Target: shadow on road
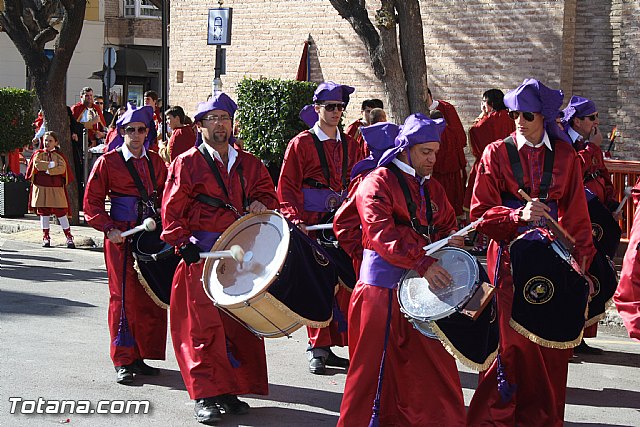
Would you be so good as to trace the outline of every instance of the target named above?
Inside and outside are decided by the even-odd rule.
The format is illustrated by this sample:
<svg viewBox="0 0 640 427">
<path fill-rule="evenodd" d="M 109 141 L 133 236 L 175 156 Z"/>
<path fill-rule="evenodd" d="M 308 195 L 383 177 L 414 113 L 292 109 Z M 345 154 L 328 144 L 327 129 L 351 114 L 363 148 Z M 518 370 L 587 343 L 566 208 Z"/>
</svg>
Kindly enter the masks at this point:
<svg viewBox="0 0 640 427">
<path fill-rule="evenodd" d="M 186 391 L 186 388 L 179 370 L 160 368 L 160 375 L 156 376 L 146 376 L 136 375 L 133 383 L 125 386 L 128 387 L 141 387 L 147 385 L 153 385 L 168 388 L 166 389 L 175 390 Z M 152 361 L 147 360 L 152 366 L 156 366 L 156 361 L 150 360 Z"/>
<path fill-rule="evenodd" d="M 338 412 L 340 407 L 342 396 L 342 392 L 335 392 L 313 389 L 277 384 L 269 384 L 269 396 L 250 395 L 251 398 L 275 401 L 284 403 L 308 405 L 314 407 L 319 407 L 326 410 Z"/>
<path fill-rule="evenodd" d="M 293 408 L 271 407 L 256 407 L 251 409 L 249 414 L 240 416 L 230 416 L 224 415 L 222 420 L 215 425 L 220 426 L 232 427 L 247 426 L 276 427 L 291 426 L 312 425 L 316 427 L 335 426 L 338 420 L 338 416 L 329 414 L 322 414 Z"/>
<path fill-rule="evenodd" d="M 634 353 L 619 352 L 607 350 L 601 355 L 597 355 L 579 354 L 579 361 L 583 363 L 599 364 L 612 366 L 611 365 L 636 368 L 640 368 L 640 354 Z"/>
<path fill-rule="evenodd" d="M 640 409 L 640 392 L 635 391 L 614 389 L 606 388 L 602 390 L 594 390 L 575 388 L 567 388 L 566 404 L 580 405 L 590 407 L 600 407 L 621 408 Z"/>
<path fill-rule="evenodd" d="M 64 298 L 50 297 L 26 293 L 0 290 L 0 314 L 20 314 L 42 316 L 57 316 L 76 312 L 78 308 L 93 308 L 97 306 Z"/>
<path fill-rule="evenodd" d="M 25 254 L 6 254 L 4 250 L 0 256 L 0 277 L 5 278 L 29 281 L 46 282 L 62 282 L 69 281 L 98 282 L 102 281 L 106 282 L 106 272 L 102 269 L 98 270 L 88 269 L 77 269 L 59 268 L 48 266 L 35 266 L 26 264 L 21 261 L 25 259 Z M 29 262 L 36 261 L 47 263 L 52 263 L 59 264 L 71 261 L 52 257 L 41 257 L 29 255 Z"/>
</svg>

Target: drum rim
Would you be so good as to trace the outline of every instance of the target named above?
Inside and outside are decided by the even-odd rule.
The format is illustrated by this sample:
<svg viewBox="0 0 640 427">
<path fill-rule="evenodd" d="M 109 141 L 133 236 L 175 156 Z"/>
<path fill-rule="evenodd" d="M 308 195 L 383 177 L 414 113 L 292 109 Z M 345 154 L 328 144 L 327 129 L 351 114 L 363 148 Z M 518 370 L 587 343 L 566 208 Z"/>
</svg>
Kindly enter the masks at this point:
<svg viewBox="0 0 640 427">
<path fill-rule="evenodd" d="M 275 274 L 270 280 L 265 282 L 258 292 L 242 301 L 240 301 L 230 304 L 222 304 L 218 301 L 214 297 L 207 287 L 207 273 L 214 270 L 218 259 L 211 258 L 205 259 L 201 280 L 205 293 L 215 305 L 225 308 L 235 308 L 239 306 L 243 306 L 247 303 L 252 301 L 264 294 L 278 277 L 284 266 L 288 257 L 284 257 L 277 269 L 278 274 Z M 223 243 L 241 224 L 260 216 L 275 216 L 281 219 L 284 225 L 283 230 L 283 241 L 287 242 L 288 247 L 290 244 L 290 235 L 289 224 L 281 213 L 274 210 L 268 210 L 261 213 L 250 213 L 238 219 L 230 225 L 225 230 L 219 237 L 213 245 L 210 251 L 215 251 L 222 250 Z"/>
<path fill-rule="evenodd" d="M 460 311 L 468 301 L 474 293 L 476 288 L 480 285 L 479 269 L 477 265 L 477 259 L 467 251 L 463 249 L 450 246 L 446 246 L 433 253 L 432 256 L 442 251 L 448 251 L 461 252 L 466 256 L 472 258 L 474 262 L 475 280 L 470 293 L 467 297 L 454 306 L 435 317 L 431 316 L 427 317 L 420 316 L 416 316 L 406 310 L 401 297 L 401 288 L 406 277 L 413 272 L 417 274 L 414 270 L 407 270 L 402 276 L 398 284 L 397 293 L 397 297 L 401 312 L 410 318 L 425 322 L 433 322 L 448 317 L 456 312 Z M 419 278 L 423 276 L 418 275 Z"/>
</svg>

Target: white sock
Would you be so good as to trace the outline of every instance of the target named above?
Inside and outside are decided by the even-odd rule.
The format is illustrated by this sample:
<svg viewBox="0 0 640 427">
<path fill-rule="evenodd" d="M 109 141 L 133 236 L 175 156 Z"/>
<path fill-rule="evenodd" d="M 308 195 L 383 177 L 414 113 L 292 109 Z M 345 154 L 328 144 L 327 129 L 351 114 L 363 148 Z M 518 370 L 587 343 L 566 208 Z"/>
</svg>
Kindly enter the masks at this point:
<svg viewBox="0 0 640 427">
<path fill-rule="evenodd" d="M 70 227 L 69 222 L 67 216 L 61 216 L 63 217 L 58 217 L 58 219 L 63 230 L 69 229 Z"/>
<path fill-rule="evenodd" d="M 41 223 L 41 227 L 43 230 L 46 229 L 48 230 L 50 227 L 50 218 L 47 214 L 47 216 L 40 216 Z"/>
</svg>

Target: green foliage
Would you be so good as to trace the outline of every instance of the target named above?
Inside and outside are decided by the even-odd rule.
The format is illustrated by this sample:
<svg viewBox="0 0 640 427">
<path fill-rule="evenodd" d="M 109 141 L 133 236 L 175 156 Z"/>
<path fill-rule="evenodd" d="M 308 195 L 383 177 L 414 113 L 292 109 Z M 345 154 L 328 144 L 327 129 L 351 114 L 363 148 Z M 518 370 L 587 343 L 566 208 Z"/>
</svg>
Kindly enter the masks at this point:
<svg viewBox="0 0 640 427">
<path fill-rule="evenodd" d="M 266 162 L 275 162 L 279 164 L 282 160 L 288 143 L 295 135 L 308 128 L 298 116 L 303 106 L 312 102 L 313 93 L 317 87 L 316 83 L 291 80 L 269 79 L 251 79 L 245 78 L 237 85 L 237 94 L 239 110 L 236 115 L 240 123 L 240 137 L 244 142 L 244 148 Z"/>
<path fill-rule="evenodd" d="M 0 152 L 8 152 L 29 144 L 33 136 L 33 132 L 32 123 L 35 117 L 32 110 L 33 98 L 34 96 L 32 92 L 26 90 L 13 88 L 0 88 Z"/>
</svg>

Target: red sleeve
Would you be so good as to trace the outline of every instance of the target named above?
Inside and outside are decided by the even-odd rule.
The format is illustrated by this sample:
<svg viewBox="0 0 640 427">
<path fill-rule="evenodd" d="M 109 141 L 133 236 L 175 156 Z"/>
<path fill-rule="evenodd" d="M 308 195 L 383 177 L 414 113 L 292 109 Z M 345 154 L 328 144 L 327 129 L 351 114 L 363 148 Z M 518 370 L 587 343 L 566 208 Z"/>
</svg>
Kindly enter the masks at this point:
<svg viewBox="0 0 640 427">
<path fill-rule="evenodd" d="M 96 161 L 92 170 L 88 178 L 84 196 L 84 215 L 87 222 L 95 229 L 105 232 L 117 226 L 106 211 L 105 206 L 105 200 L 109 190 L 109 170 L 105 156 L 103 155 Z"/>
<path fill-rule="evenodd" d="M 265 165 L 256 157 L 245 152 L 245 156 L 246 162 L 249 166 L 246 179 L 248 188 L 247 195 L 249 202 L 258 201 L 265 205 L 269 209 L 274 210 L 278 208 L 279 204 L 278 198 L 275 191 L 272 179 Z"/>
<path fill-rule="evenodd" d="M 304 198 L 302 193 L 304 174 L 304 166 L 307 162 L 305 154 L 305 150 L 301 149 L 300 134 L 290 141 L 285 153 L 280 176 L 277 188 L 277 195 L 280 202 L 280 212 L 287 218 L 295 224 L 301 223 L 304 209 Z"/>
<path fill-rule="evenodd" d="M 355 196 L 358 186 L 363 180 L 363 176 L 357 176 L 351 183 L 349 193 L 347 198 L 336 212 L 333 223 L 333 229 L 340 246 L 351 258 L 358 259 L 362 259 L 363 248 L 362 245 L 362 234 L 359 214 L 357 208 Z"/>
<path fill-rule="evenodd" d="M 84 105 L 81 103 L 77 103 L 70 107 L 73 116 L 76 121 L 78 121 L 85 109 Z"/>
<path fill-rule="evenodd" d="M 188 210 L 190 204 L 195 202 L 190 196 L 193 192 L 194 184 L 191 179 L 190 169 L 184 166 L 185 158 L 180 157 L 171 163 L 164 189 L 162 200 L 161 216 L 163 224 L 161 239 L 174 246 L 181 246 L 189 241 L 191 234 L 189 223 L 189 217 L 185 214 Z"/>
<path fill-rule="evenodd" d="M 191 148 L 195 146 L 195 136 L 192 130 L 188 127 L 182 127 L 174 130 L 169 140 L 169 148 L 171 156 L 171 161 L 172 161 L 181 154 L 185 152 Z"/>
</svg>

